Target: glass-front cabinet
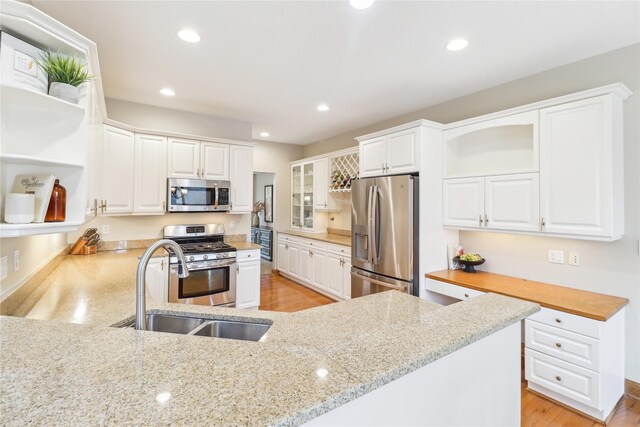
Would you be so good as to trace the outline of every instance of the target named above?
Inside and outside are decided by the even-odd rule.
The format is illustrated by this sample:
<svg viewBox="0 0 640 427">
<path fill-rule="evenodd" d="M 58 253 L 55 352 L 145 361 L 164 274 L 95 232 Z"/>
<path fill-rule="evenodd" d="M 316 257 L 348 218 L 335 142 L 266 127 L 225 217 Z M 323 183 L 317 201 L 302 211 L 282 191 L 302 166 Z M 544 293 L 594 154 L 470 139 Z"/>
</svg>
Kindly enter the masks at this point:
<svg viewBox="0 0 640 427">
<path fill-rule="evenodd" d="M 299 228 L 305 230 L 314 230 L 314 162 L 308 162 L 292 165 L 291 173 L 292 193 L 292 201 L 291 205 L 292 209 L 291 216 L 293 228 Z"/>
</svg>

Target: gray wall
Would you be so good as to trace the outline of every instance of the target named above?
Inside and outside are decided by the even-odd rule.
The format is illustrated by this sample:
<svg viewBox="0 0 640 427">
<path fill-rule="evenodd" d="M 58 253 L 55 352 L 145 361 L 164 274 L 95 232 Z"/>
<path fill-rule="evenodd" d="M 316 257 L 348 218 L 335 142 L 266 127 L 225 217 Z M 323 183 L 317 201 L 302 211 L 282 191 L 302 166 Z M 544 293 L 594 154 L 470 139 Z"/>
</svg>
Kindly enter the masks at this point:
<svg viewBox="0 0 640 427">
<path fill-rule="evenodd" d="M 315 143 L 304 147 L 304 157 L 315 155 L 356 145 L 354 137 L 418 119 L 427 119 L 443 123 L 448 123 L 529 103 L 617 82 L 626 84 L 635 93 L 624 103 L 625 237 L 619 241 L 608 243 L 481 232 L 460 232 L 460 242 L 467 251 L 481 253 L 487 260 L 484 270 L 624 297 L 631 301 L 626 311 L 626 377 L 640 383 L 640 258 L 638 254 L 638 242 L 640 238 L 640 55 L 640 43 L 631 46 L 540 73 L 379 123 Z M 547 249 L 555 249 L 580 252 L 580 267 L 547 263 Z"/>
<path fill-rule="evenodd" d="M 268 172 L 255 172 L 253 176 L 253 185 L 254 191 L 253 198 L 254 204 L 259 201 L 264 202 L 265 200 L 264 187 L 268 185 L 274 185 L 275 181 L 275 174 Z M 261 225 L 272 226 L 275 222 L 279 213 L 274 209 L 272 217 L 273 223 L 266 223 L 264 217 L 265 211 L 263 210 L 258 213 Z M 273 197 L 273 204 L 271 208 L 275 208 L 275 197 Z M 288 207 L 279 207 L 286 211 Z"/>
<path fill-rule="evenodd" d="M 135 103 L 116 99 L 106 98 L 107 113 L 109 118 L 135 127 L 194 135 L 246 141 L 251 141 L 252 135 L 252 126 L 250 122 L 202 114 Z"/>
</svg>

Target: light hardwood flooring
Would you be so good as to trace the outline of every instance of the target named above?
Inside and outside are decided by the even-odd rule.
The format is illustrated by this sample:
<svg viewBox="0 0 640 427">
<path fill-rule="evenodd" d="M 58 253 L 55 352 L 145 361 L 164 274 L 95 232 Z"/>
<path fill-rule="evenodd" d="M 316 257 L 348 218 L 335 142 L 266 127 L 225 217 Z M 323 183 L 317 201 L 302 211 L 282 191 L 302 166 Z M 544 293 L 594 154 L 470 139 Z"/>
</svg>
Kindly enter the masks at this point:
<svg viewBox="0 0 640 427">
<path fill-rule="evenodd" d="M 334 302 L 333 300 L 287 279 L 283 276 L 272 274 L 262 274 L 261 279 L 261 302 L 260 309 L 275 311 L 292 312 L 320 306 Z M 521 412 L 521 427 L 597 427 L 602 425 L 531 392 L 526 389 L 526 384 L 523 380 L 522 385 Z M 608 426 L 615 427 L 640 427 L 640 401 L 626 396 L 617 409 Z"/>
</svg>

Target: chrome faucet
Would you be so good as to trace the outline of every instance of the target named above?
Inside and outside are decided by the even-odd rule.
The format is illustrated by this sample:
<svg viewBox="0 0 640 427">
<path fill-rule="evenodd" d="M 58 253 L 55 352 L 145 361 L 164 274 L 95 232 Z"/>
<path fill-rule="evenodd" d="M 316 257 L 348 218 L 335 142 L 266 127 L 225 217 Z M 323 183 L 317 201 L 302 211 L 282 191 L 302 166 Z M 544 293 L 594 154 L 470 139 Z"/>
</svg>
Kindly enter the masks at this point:
<svg viewBox="0 0 640 427">
<path fill-rule="evenodd" d="M 137 270 L 136 283 L 136 314 L 135 329 L 140 330 L 146 330 L 146 296 L 145 292 L 146 288 L 145 283 L 146 271 L 149 260 L 155 251 L 161 247 L 167 247 L 173 249 L 178 259 L 178 278 L 184 278 L 189 275 L 184 254 L 181 248 L 175 241 L 167 239 L 161 239 L 151 245 L 144 253 L 140 259 Z"/>
</svg>

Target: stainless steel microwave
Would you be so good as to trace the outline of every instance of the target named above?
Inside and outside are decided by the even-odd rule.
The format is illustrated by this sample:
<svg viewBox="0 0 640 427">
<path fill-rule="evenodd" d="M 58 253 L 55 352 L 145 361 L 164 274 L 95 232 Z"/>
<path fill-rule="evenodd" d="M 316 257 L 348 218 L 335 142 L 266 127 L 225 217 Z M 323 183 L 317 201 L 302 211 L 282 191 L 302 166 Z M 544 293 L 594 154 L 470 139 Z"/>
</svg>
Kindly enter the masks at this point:
<svg viewBox="0 0 640 427">
<path fill-rule="evenodd" d="M 168 178 L 167 193 L 167 212 L 222 212 L 229 211 L 230 207 L 230 182 L 217 180 L 188 179 Z"/>
</svg>

